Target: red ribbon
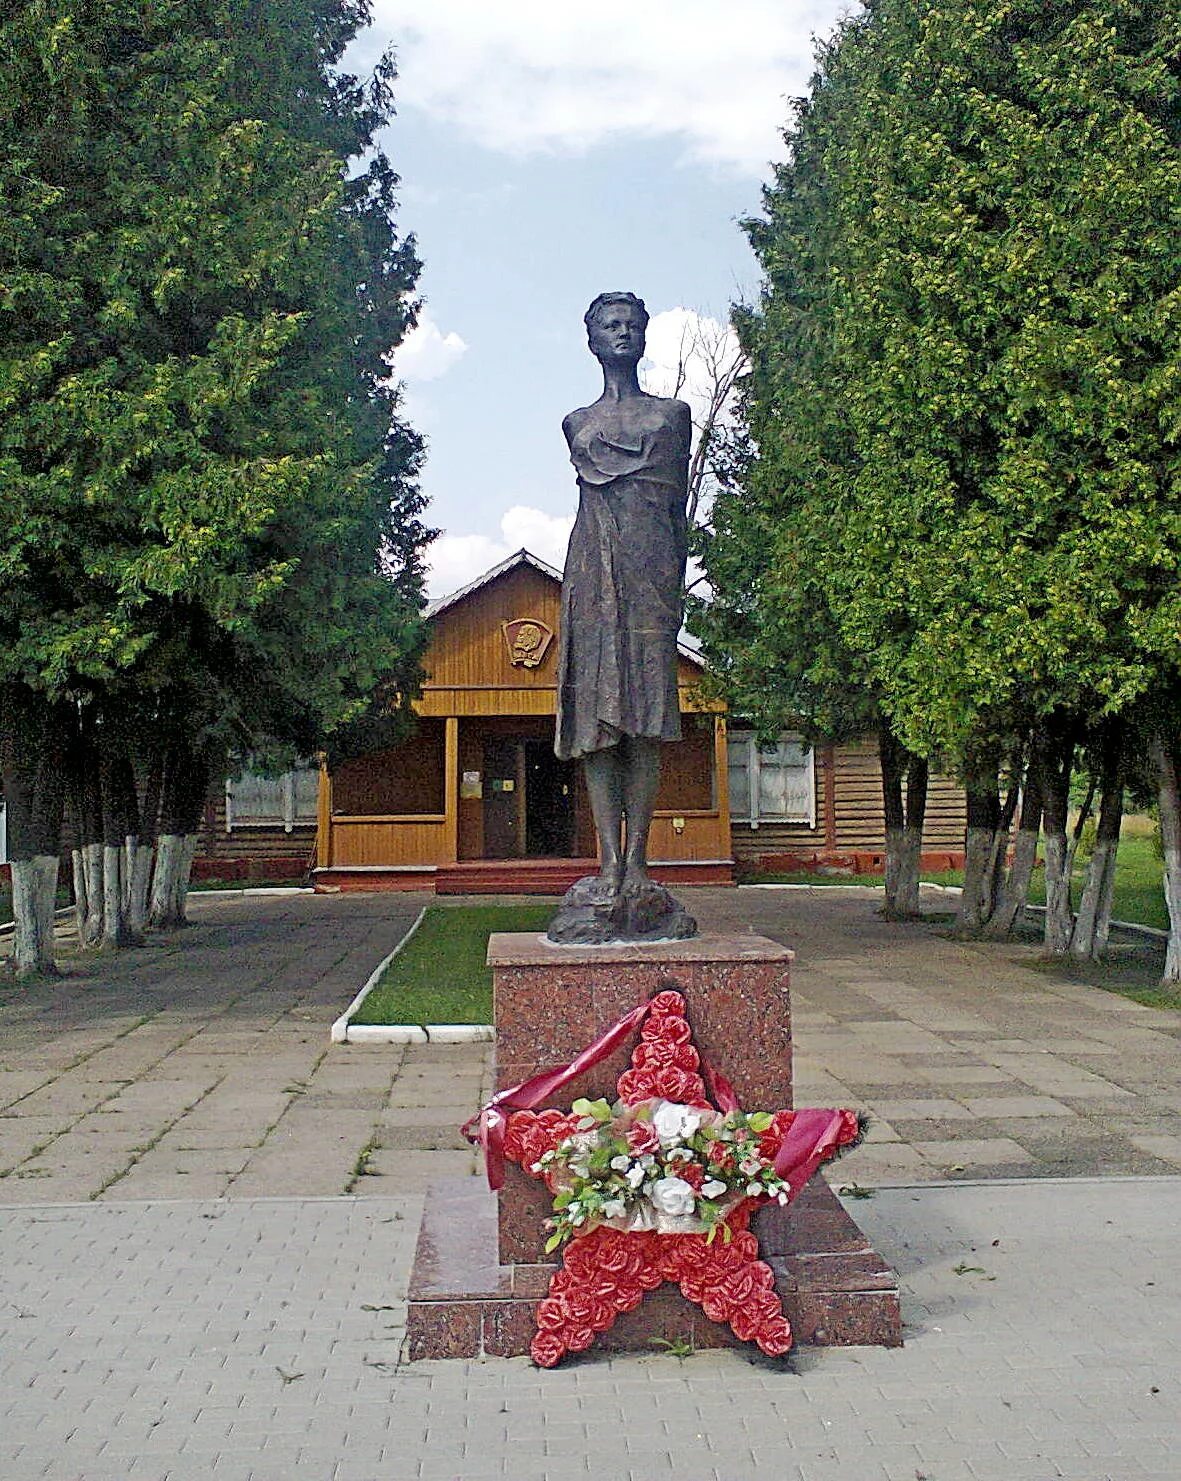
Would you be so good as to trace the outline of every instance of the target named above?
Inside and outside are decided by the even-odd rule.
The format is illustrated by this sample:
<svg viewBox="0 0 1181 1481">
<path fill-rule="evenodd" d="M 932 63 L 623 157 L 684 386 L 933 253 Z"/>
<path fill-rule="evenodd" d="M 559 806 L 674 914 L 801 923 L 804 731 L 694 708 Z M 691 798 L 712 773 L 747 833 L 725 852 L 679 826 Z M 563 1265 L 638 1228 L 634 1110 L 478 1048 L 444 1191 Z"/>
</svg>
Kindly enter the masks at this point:
<svg viewBox="0 0 1181 1481">
<path fill-rule="evenodd" d="M 565 1065 L 546 1070 L 497 1094 L 460 1129 L 467 1140 L 483 1148 L 487 1181 L 493 1192 L 503 1186 L 505 1161 L 504 1146 L 508 1110 L 534 1110 L 564 1086 L 607 1058 L 625 1038 L 640 1026 L 652 1007 L 649 1000 L 628 1013 Z M 813 1108 L 797 1111 L 773 1161 L 775 1172 L 789 1184 L 793 1199 L 831 1152 L 856 1137 L 855 1117 L 848 1111 Z M 736 1094 L 728 1079 L 702 1059 L 701 1068 L 715 1104 L 723 1114 L 740 1109 Z"/>
<path fill-rule="evenodd" d="M 486 1174 L 489 1186 L 494 1191 L 502 1187 L 504 1175 L 504 1144 L 507 1119 L 503 1112 L 511 1110 L 534 1110 L 564 1086 L 607 1058 L 625 1038 L 640 1026 L 652 1007 L 650 1001 L 642 1004 L 623 1017 L 567 1064 L 540 1073 L 495 1095 L 479 1113 L 463 1125 L 461 1132 L 470 1142 L 480 1144 L 484 1151 Z"/>
<path fill-rule="evenodd" d="M 788 1183 L 792 1199 L 798 1195 L 817 1169 L 835 1149 L 855 1139 L 857 1134 L 856 1116 L 850 1111 L 818 1108 L 807 1108 L 796 1112 L 773 1161 L 774 1171 Z"/>
</svg>

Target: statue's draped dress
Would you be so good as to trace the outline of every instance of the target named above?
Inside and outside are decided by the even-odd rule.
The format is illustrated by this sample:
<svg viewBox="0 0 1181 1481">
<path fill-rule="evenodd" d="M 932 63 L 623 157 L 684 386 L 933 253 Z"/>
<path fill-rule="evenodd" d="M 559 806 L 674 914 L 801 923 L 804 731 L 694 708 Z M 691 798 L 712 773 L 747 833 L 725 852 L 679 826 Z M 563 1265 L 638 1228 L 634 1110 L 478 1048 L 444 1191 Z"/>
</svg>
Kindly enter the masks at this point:
<svg viewBox="0 0 1181 1481">
<path fill-rule="evenodd" d="M 616 745 L 625 735 L 675 740 L 681 736 L 677 683 L 677 634 L 681 623 L 687 543 L 685 446 L 671 402 L 668 415 L 653 429 L 625 433 L 595 406 L 570 437 L 570 453 L 578 478 L 581 500 L 569 544 L 562 591 L 556 753 L 562 759 L 576 758 Z"/>
</svg>

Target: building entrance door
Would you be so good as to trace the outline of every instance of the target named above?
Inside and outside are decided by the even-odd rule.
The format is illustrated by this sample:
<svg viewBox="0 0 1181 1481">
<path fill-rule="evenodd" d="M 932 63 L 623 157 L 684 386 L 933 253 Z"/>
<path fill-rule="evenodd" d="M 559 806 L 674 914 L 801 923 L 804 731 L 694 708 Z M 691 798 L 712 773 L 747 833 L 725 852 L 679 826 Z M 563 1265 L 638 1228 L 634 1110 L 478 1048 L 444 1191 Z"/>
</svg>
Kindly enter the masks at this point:
<svg viewBox="0 0 1181 1481">
<path fill-rule="evenodd" d="M 575 771 L 573 763 L 559 761 L 554 755 L 551 740 L 524 737 L 488 737 L 484 742 L 483 856 L 487 859 L 526 857 L 573 857 L 575 852 L 576 821 L 575 806 Z"/>
<path fill-rule="evenodd" d="M 575 788 L 574 763 L 557 759 L 550 740 L 527 740 L 523 742 L 526 780 L 526 851 L 528 855 L 542 857 L 572 857 L 575 853 Z"/>
<path fill-rule="evenodd" d="M 491 859 L 522 857 L 525 853 L 526 828 L 524 760 L 522 743 L 519 739 L 497 737 L 484 740 L 484 791 L 483 822 L 484 858 Z"/>
</svg>

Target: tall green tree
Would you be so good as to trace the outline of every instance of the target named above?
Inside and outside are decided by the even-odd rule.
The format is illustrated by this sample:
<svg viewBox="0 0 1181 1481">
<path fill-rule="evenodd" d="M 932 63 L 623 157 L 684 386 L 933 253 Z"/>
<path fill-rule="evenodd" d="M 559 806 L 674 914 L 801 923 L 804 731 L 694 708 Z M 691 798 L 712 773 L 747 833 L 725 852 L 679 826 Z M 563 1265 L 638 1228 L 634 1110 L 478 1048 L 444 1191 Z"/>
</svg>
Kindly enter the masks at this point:
<svg viewBox="0 0 1181 1481">
<path fill-rule="evenodd" d="M 952 8 L 936 0 L 875 0 L 824 49 L 813 89 L 788 137 L 793 159 L 779 174 L 752 237 L 769 282 L 761 310 L 769 357 L 782 356 L 766 388 L 754 385 L 760 450 L 781 462 L 816 512 L 815 568 L 842 640 L 859 659 L 902 741 L 920 754 L 949 756 L 983 799 L 1015 744 L 1032 732 L 1044 802 L 1051 901 L 1047 941 L 1064 951 L 1070 939 L 1064 814 L 1071 758 L 1088 725 L 1123 713 L 1176 675 L 1181 659 L 1177 574 L 1181 550 L 1181 501 L 1178 496 L 1179 224 L 1180 210 L 1177 11 L 1133 0 L 974 0 Z"/>
<path fill-rule="evenodd" d="M 8 8 L 0 27 L 0 60 L 6 79 L 0 110 L 0 511 L 9 537 L 0 553 L 0 681 L 25 709 L 99 719 L 81 727 L 84 737 L 142 735 L 146 748 L 170 752 L 174 777 L 216 764 L 226 754 L 277 740 L 307 752 L 363 708 L 380 675 L 395 675 L 399 695 L 413 694 L 422 644 L 422 502 L 415 481 L 421 442 L 401 419 L 388 357 L 414 318 L 415 245 L 394 230 L 397 176 L 373 139 L 392 114 L 392 63 L 363 84 L 336 65 L 369 11 L 365 0 L 154 0 L 151 4 L 34 0 Z M 12 843 L 17 868 L 31 847 L 18 807 Z M 184 831 L 184 806 L 165 825 Z M 17 770 L 32 760 L 9 745 Z"/>
<path fill-rule="evenodd" d="M 690 604 L 690 625 L 700 638 L 714 681 L 735 712 L 750 718 L 769 735 L 788 725 L 814 742 L 840 742 L 875 732 L 879 735 L 887 841 L 886 914 L 903 918 L 918 913 L 918 879 L 927 785 L 927 759 L 899 743 L 881 703 L 882 691 L 867 655 L 845 637 L 842 612 L 833 603 L 832 566 L 843 557 L 827 481 L 837 469 L 853 466 L 858 458 L 833 347 L 833 307 L 827 270 L 834 224 L 825 165 L 827 118 L 849 106 L 833 63 L 850 27 L 845 26 L 822 52 L 811 98 L 798 104 L 796 126 L 787 133 L 790 157 L 764 195 L 765 216 L 745 224 L 766 280 L 758 307 L 735 311 L 734 322 L 749 367 L 739 386 L 740 427 L 699 551 L 712 594 Z"/>
</svg>

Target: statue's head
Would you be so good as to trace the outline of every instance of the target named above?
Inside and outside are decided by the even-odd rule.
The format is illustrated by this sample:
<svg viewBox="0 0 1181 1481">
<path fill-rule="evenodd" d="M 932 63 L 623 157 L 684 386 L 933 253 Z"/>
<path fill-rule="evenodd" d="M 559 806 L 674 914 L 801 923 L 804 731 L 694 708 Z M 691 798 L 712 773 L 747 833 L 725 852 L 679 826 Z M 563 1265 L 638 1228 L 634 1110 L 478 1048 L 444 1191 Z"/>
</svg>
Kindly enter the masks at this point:
<svg viewBox="0 0 1181 1481">
<path fill-rule="evenodd" d="M 644 355 L 645 333 L 649 318 L 643 301 L 634 294 L 625 292 L 609 292 L 598 295 L 589 306 L 584 316 L 590 349 L 598 360 L 638 361 Z"/>
</svg>

